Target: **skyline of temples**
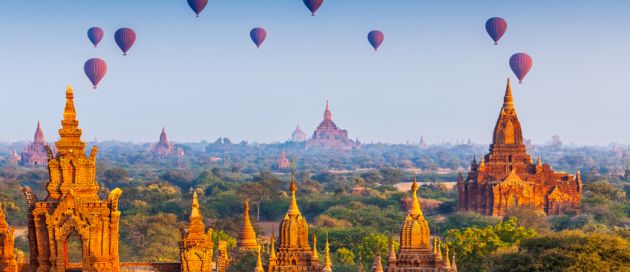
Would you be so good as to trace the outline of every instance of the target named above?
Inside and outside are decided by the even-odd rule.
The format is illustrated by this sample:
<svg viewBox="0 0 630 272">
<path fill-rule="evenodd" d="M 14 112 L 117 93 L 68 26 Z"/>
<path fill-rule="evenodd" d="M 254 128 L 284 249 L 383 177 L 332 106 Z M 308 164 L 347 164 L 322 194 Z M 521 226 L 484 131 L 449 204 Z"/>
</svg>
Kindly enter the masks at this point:
<svg viewBox="0 0 630 272">
<path fill-rule="evenodd" d="M 549 164 L 543 163 L 540 156 L 535 164 L 532 157 L 527 152 L 520 123 L 516 113 L 509 78 L 508 79 L 503 104 L 493 134 L 493 139 L 488 154 L 481 158 L 480 164 L 474 157 L 468 175 L 465 179 L 460 173 L 457 185 L 459 194 L 458 207 L 459 211 L 475 211 L 486 215 L 503 216 L 507 208 L 513 207 L 532 206 L 544 211 L 549 215 L 555 215 L 567 212 L 579 212 L 582 190 L 582 184 L 579 170 L 574 176 L 561 172 L 554 172 Z"/>
<path fill-rule="evenodd" d="M 160 158 L 183 158 L 185 154 L 184 153 L 183 149 L 179 147 L 175 147 L 174 144 L 169 141 L 168 136 L 166 132 L 164 127 L 163 127 L 160 135 L 159 142 L 155 144 L 150 147 L 151 152 L 155 157 Z"/>
</svg>

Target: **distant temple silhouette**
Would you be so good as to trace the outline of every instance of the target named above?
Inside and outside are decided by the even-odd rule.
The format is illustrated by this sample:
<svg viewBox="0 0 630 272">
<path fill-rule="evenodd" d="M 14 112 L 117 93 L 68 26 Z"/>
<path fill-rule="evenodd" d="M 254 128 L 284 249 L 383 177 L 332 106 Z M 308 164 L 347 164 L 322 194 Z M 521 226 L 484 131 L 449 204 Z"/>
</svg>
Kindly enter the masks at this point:
<svg viewBox="0 0 630 272">
<path fill-rule="evenodd" d="M 46 165 L 48 159 L 47 154 L 45 149 L 46 143 L 44 135 L 39 122 L 38 121 L 36 131 L 34 135 L 34 141 L 25 147 L 21 155 L 20 163 L 23 165 L 29 165 L 33 166 L 42 165 Z"/>
<path fill-rule="evenodd" d="M 490 152 L 482 158 L 480 164 L 474 158 L 467 179 L 460 175 L 458 179 L 459 204 L 457 208 L 461 211 L 472 210 L 486 215 L 503 216 L 507 208 L 513 207 L 532 206 L 544 211 L 549 215 L 554 215 L 569 211 L 578 211 L 582 192 L 582 184 L 579 171 L 574 175 L 558 172 L 554 172 L 549 164 L 543 164 L 539 156 L 535 164 L 531 155 L 527 154 L 521 127 L 515 110 L 510 83 L 508 79 L 503 105 L 493 133 L 493 140 L 490 146 Z"/>
<path fill-rule="evenodd" d="M 184 157 L 184 152 L 182 148 L 175 147 L 172 143 L 169 142 L 167 133 L 163 127 L 161 132 L 159 142 L 151 146 L 151 151 L 154 156 L 160 158 L 170 158 L 168 157 L 176 158 L 180 158 Z"/>
<path fill-rule="evenodd" d="M 332 119 L 332 114 L 328 103 L 327 101 L 323 121 L 320 123 L 310 139 L 306 143 L 306 148 L 317 148 L 340 149 L 350 149 L 362 146 L 358 141 L 349 140 L 347 130 L 339 129 Z"/>
<path fill-rule="evenodd" d="M 297 125 L 295 130 L 292 134 L 291 136 L 291 140 L 295 142 L 302 142 L 306 141 L 307 137 L 306 135 L 301 129 L 299 125 Z"/>
<path fill-rule="evenodd" d="M 279 169 L 286 169 L 290 167 L 290 163 L 288 159 L 284 150 L 283 149 L 279 158 L 276 162 L 276 167 Z"/>
</svg>

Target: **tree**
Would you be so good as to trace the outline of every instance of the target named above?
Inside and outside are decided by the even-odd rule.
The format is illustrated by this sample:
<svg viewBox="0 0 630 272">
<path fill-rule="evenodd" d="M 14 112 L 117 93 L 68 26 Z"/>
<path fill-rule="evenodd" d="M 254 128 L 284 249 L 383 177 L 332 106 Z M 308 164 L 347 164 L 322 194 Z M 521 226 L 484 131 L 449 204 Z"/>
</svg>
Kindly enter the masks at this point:
<svg viewBox="0 0 630 272">
<path fill-rule="evenodd" d="M 512 217 L 515 217 L 518 225 L 523 227 L 535 229 L 537 233 L 542 233 L 546 232 L 550 230 L 550 225 L 548 221 L 547 222 L 547 217 L 544 211 L 532 206 L 523 206 L 519 207 L 515 207 L 507 209 L 503 220 L 507 220 Z"/>
<path fill-rule="evenodd" d="M 363 262 L 364 267 L 370 267 L 374 260 L 376 251 L 380 251 L 381 256 L 386 256 L 389 248 L 390 241 L 390 237 L 382 234 L 371 233 L 364 237 L 362 243 L 356 247 L 357 255 Z"/>
<path fill-rule="evenodd" d="M 494 256 L 487 268 L 492 271 L 630 271 L 630 242 L 620 237 L 602 232 L 594 233 L 585 233 L 579 230 L 570 230 L 522 240 L 518 252 L 508 252 Z"/>
<path fill-rule="evenodd" d="M 492 226 L 487 226 L 483 228 L 471 227 L 460 230 L 456 229 L 448 231 L 447 236 L 448 244 L 456 255 L 460 266 L 463 271 L 478 271 L 482 269 L 484 260 L 488 255 L 499 249 L 509 247 L 517 244 L 523 239 L 532 237 L 536 235 L 535 230 L 518 226 L 515 218 L 511 218 Z"/>
</svg>

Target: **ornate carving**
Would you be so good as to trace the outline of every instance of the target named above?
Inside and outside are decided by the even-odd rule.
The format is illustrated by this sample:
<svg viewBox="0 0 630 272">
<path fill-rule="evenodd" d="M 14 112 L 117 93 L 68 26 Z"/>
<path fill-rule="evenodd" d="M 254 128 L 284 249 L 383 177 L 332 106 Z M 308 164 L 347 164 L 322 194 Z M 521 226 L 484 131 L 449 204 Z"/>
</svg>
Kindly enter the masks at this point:
<svg viewBox="0 0 630 272">
<path fill-rule="evenodd" d="M 475 158 L 471 165 L 471 170 L 465 180 L 463 176 L 458 177 L 459 205 L 459 210 L 470 210 L 479 212 L 486 215 L 503 216 L 506 209 L 512 205 L 517 206 L 530 205 L 543 210 L 548 214 L 558 214 L 568 210 L 578 211 L 581 198 L 582 188 L 580 174 L 572 175 L 554 172 L 549 165 L 543 164 L 540 157 L 535 165 L 531 156 L 527 153 L 522 134 L 522 129 L 515 110 L 510 84 L 508 79 L 504 101 L 493 135 L 493 142 L 490 147 L 490 152 L 482 158 L 481 164 L 478 165 Z M 551 191 L 557 191 L 550 199 Z"/>
<path fill-rule="evenodd" d="M 179 244 L 180 248 L 181 264 L 181 272 L 212 272 L 213 241 L 212 240 L 212 229 L 208 229 L 207 233 L 204 233 L 205 229 L 205 225 L 203 222 L 203 217 L 199 209 L 198 197 L 195 191 L 193 195 L 192 208 L 190 218 L 190 222 L 187 230 L 182 230 L 183 235 L 182 240 Z"/>
</svg>

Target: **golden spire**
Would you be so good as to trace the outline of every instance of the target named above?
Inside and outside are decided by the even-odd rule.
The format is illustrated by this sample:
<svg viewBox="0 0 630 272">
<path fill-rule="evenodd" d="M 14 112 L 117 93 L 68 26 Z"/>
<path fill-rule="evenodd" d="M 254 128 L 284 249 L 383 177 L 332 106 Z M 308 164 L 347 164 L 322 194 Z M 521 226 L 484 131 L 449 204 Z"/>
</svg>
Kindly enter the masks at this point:
<svg viewBox="0 0 630 272">
<path fill-rule="evenodd" d="M 394 259 L 395 261 L 396 257 L 395 246 L 394 240 L 391 236 L 390 239 L 390 249 L 388 254 L 388 258 L 389 260 Z"/>
<path fill-rule="evenodd" d="M 506 92 L 504 98 L 503 110 L 513 110 L 514 108 L 512 92 L 510 84 L 510 80 L 509 77 L 507 81 Z"/>
<path fill-rule="evenodd" d="M 4 208 L 3 210 L 2 202 L 0 202 L 0 230 L 4 230 L 8 228 L 8 224 L 5 217 Z"/>
<path fill-rule="evenodd" d="M 441 241 L 438 237 L 437 240 L 438 238 L 437 243 L 437 259 L 442 259 Z"/>
<path fill-rule="evenodd" d="M 411 188 L 412 190 L 412 205 L 410 211 L 409 209 L 409 214 L 412 215 L 422 215 L 422 211 L 420 207 L 420 204 L 417 195 L 417 191 L 419 187 L 417 183 L 417 178 L 418 177 L 414 176 L 414 180 Z"/>
<path fill-rule="evenodd" d="M 384 272 L 384 270 L 382 264 L 380 249 L 377 249 L 376 252 L 373 265 L 372 268 L 372 272 Z"/>
<path fill-rule="evenodd" d="M 323 272 L 332 272 L 332 269 L 330 257 L 330 253 L 328 237 L 328 230 L 326 233 L 325 253 L 325 262 Z"/>
<path fill-rule="evenodd" d="M 437 255 L 437 238 L 438 237 L 434 236 L 433 241 L 433 254 Z"/>
<path fill-rule="evenodd" d="M 450 264 L 449 253 L 448 244 L 445 244 L 445 254 L 444 258 L 445 262 L 445 268 L 448 270 L 450 270 L 451 266 Z"/>
<path fill-rule="evenodd" d="M 70 154 L 75 154 L 84 156 L 83 150 L 84 152 L 85 144 L 80 139 L 82 132 L 78 126 L 79 122 L 76 118 L 76 113 L 74 104 L 74 100 L 73 90 L 69 84 L 66 90 L 66 103 L 63 115 L 63 120 L 61 121 L 62 127 L 59 131 L 60 139 L 56 143 L 59 156 L 64 156 Z"/>
<path fill-rule="evenodd" d="M 533 164 L 533 157 L 530 153 L 529 160 L 530 164 Z"/>
<path fill-rule="evenodd" d="M 543 166 L 542 161 L 540 155 L 538 155 L 537 163 L 537 167 L 541 167 Z"/>
<path fill-rule="evenodd" d="M 291 170 L 292 168 L 291 175 L 291 185 L 290 183 L 291 196 L 290 207 L 289 205 L 288 215 L 300 215 L 299 206 L 298 208 L 296 197 L 297 185 L 295 179 L 295 164 L 294 160 L 292 160 L 291 165 Z"/>
<path fill-rule="evenodd" d="M 313 249 L 311 258 L 314 263 L 317 263 L 319 260 L 319 258 L 317 250 L 317 240 L 316 235 L 317 234 L 313 233 L 313 239 L 312 237 L 313 243 Z"/>
<path fill-rule="evenodd" d="M 256 238 L 256 234 L 250 220 L 249 213 L 249 206 L 248 201 L 246 198 L 244 202 L 244 207 L 243 224 L 241 229 L 239 233 L 237 244 L 238 249 L 243 250 L 255 250 L 259 247 Z"/>
<path fill-rule="evenodd" d="M 273 260 L 275 264 L 275 260 L 277 259 L 275 248 L 275 233 L 272 233 L 271 239 L 270 242 L 270 254 L 269 258 L 270 262 Z"/>
<path fill-rule="evenodd" d="M 192 208 L 190 217 L 191 219 L 201 217 L 201 214 L 199 210 L 200 206 L 198 202 L 198 198 L 196 190 L 193 194 Z"/>
<path fill-rule="evenodd" d="M 261 253 L 261 249 L 262 245 L 258 245 L 260 246 L 257 246 L 257 261 L 256 266 L 254 270 L 254 272 L 264 272 L 264 269 L 262 264 Z"/>
</svg>

